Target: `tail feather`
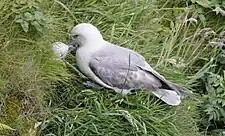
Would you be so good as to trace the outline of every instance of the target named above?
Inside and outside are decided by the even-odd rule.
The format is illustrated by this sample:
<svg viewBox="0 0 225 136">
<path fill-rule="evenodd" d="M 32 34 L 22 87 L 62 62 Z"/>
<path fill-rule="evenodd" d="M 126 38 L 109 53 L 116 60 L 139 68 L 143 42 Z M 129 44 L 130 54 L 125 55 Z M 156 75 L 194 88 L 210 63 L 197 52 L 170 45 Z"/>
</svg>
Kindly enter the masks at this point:
<svg viewBox="0 0 225 136">
<path fill-rule="evenodd" d="M 141 67 L 139 68 L 142 69 L 142 70 L 147 72 L 156 78 L 153 80 L 158 80 L 156 81 L 160 82 L 161 86 L 155 87 L 151 84 L 148 89 L 152 90 L 151 87 L 155 88 L 153 89 L 155 90 L 151 92 L 163 101 L 169 105 L 179 105 L 181 101 L 181 97 L 182 99 L 185 95 L 193 93 L 190 91 L 181 86 L 178 85 L 170 82 L 168 81 L 162 76 L 154 70 L 149 66 L 149 68 L 148 69 Z"/>
<path fill-rule="evenodd" d="M 188 90 L 185 88 L 176 84 L 172 83 L 167 83 L 171 88 L 171 90 L 165 89 L 157 89 L 154 91 L 152 93 L 163 101 L 169 105 L 175 106 L 180 104 L 182 97 L 183 99 L 186 95 L 191 94 L 192 94 L 192 91 Z"/>
<path fill-rule="evenodd" d="M 179 94 L 182 98 L 186 96 L 186 95 L 193 94 L 193 92 L 192 91 L 185 88 L 181 86 L 167 81 L 170 87 Z"/>
<path fill-rule="evenodd" d="M 185 88 L 176 84 L 172 83 L 167 83 L 171 88 L 170 90 L 166 89 L 156 89 L 155 91 L 151 92 L 163 101 L 169 105 L 175 106 L 180 104 L 182 98 L 186 97 L 185 96 L 193 93 L 192 91 L 188 90 Z"/>
<path fill-rule="evenodd" d="M 152 93 L 163 101 L 169 105 L 175 106 L 180 104 L 181 100 L 180 99 L 180 95 L 178 95 L 175 91 L 163 89 L 158 89 L 152 92 Z"/>
</svg>

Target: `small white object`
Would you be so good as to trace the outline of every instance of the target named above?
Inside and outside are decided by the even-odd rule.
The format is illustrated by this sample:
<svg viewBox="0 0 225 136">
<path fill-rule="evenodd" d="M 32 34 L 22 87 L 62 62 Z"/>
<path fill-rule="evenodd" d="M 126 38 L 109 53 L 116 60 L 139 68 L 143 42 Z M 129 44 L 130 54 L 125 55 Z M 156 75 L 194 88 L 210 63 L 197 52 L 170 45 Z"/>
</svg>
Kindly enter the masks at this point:
<svg viewBox="0 0 225 136">
<path fill-rule="evenodd" d="M 56 42 L 52 44 L 52 49 L 56 56 L 56 59 L 60 60 L 66 57 L 67 54 L 69 50 L 69 46 L 61 42 Z"/>
<path fill-rule="evenodd" d="M 36 122 L 34 126 L 34 129 L 36 129 L 43 123 L 41 122 Z"/>
</svg>

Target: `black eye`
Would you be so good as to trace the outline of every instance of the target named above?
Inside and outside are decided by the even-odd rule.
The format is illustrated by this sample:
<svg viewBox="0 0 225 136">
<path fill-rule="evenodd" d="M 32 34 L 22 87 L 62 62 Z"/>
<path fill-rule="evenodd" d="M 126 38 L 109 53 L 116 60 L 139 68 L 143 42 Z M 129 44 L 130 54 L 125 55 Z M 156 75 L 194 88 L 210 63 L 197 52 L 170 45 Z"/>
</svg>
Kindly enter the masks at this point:
<svg viewBox="0 0 225 136">
<path fill-rule="evenodd" d="M 74 35 L 71 37 L 76 38 L 78 37 L 78 35 Z"/>
</svg>

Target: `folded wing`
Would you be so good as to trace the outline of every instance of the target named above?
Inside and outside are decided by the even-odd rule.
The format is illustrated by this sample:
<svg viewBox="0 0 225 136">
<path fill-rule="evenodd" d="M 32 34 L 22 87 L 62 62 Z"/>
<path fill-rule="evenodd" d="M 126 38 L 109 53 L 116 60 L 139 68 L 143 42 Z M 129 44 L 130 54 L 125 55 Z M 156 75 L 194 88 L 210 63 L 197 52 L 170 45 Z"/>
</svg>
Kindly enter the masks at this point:
<svg viewBox="0 0 225 136">
<path fill-rule="evenodd" d="M 180 102 L 180 98 L 179 94 L 175 91 L 173 89 L 164 78 L 164 77 L 159 74 L 151 68 L 146 67 L 146 63 L 144 57 L 139 54 L 128 49 L 117 46 L 108 46 L 95 53 L 92 57 L 90 61 L 89 66 L 93 73 L 106 84 L 113 88 L 131 90 L 144 88 L 149 90 L 158 97 L 164 101 L 168 104 L 173 105 L 178 105 Z"/>
</svg>

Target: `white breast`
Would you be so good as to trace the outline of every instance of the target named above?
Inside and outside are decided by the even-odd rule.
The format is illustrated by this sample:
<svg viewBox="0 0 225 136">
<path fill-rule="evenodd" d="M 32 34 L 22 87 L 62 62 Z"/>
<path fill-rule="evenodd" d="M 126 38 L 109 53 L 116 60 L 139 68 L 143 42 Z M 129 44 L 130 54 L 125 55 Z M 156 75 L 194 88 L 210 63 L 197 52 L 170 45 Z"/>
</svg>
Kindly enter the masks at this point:
<svg viewBox="0 0 225 136">
<path fill-rule="evenodd" d="M 95 50 L 91 50 L 88 48 L 83 47 L 79 48 L 76 52 L 76 62 L 78 67 L 80 71 L 88 77 L 90 78 L 101 85 L 107 88 L 113 88 L 107 85 L 98 78 L 92 71 L 89 67 L 89 63 L 91 59 L 91 57 L 96 51 L 100 49 L 101 48 L 95 48 Z"/>
<path fill-rule="evenodd" d="M 85 50 L 81 48 L 77 50 L 76 53 L 76 62 L 78 67 L 80 71 L 86 75 L 89 75 L 90 71 L 90 69 L 88 65 L 90 60 L 90 56 L 91 57 L 88 53 L 84 51 Z"/>
</svg>

